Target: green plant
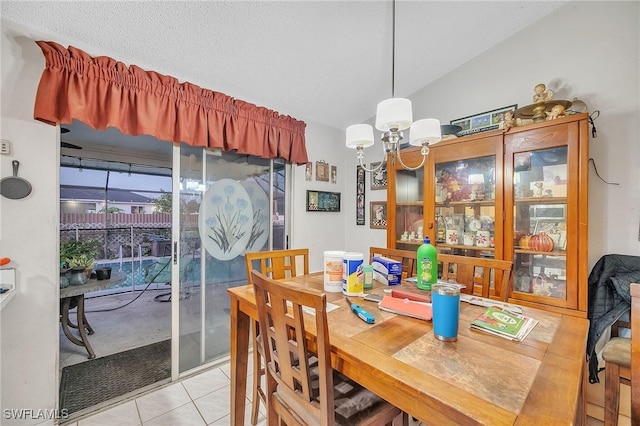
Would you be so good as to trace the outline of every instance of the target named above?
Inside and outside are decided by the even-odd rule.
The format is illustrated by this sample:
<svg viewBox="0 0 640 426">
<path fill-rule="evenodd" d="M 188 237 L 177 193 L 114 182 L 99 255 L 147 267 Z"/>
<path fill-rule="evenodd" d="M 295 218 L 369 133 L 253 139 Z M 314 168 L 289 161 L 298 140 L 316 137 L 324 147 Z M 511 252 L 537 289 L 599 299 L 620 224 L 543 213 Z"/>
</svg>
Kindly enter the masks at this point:
<svg viewBox="0 0 640 426">
<path fill-rule="evenodd" d="M 60 261 L 62 266 L 72 268 L 77 267 L 92 268 L 95 260 L 95 259 L 99 253 L 99 241 L 92 239 L 91 240 L 79 241 L 74 240 L 66 242 L 60 244 Z"/>
</svg>

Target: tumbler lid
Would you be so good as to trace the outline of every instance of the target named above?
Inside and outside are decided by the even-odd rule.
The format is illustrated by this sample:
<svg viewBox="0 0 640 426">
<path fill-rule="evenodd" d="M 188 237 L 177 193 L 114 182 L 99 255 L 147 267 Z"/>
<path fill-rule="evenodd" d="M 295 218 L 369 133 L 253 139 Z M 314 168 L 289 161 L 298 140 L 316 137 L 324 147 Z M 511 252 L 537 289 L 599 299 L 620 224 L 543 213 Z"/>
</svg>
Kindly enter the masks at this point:
<svg viewBox="0 0 640 426">
<path fill-rule="evenodd" d="M 434 286 L 433 284 L 431 291 L 440 295 L 448 295 L 452 296 L 459 295 L 460 293 L 460 287 L 456 285 L 450 284 L 435 284 Z"/>
</svg>

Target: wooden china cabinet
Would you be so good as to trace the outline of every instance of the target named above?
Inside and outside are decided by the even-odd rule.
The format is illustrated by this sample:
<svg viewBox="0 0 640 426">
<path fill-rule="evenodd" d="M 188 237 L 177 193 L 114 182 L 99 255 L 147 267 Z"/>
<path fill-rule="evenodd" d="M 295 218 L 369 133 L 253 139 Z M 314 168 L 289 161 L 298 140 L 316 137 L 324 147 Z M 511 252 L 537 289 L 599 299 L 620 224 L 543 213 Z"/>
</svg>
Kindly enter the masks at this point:
<svg viewBox="0 0 640 426">
<path fill-rule="evenodd" d="M 422 243 L 421 235 L 428 235 L 440 253 L 510 260 L 514 263 L 509 295 L 509 302 L 586 317 L 587 299 L 588 126 L 588 114 L 580 114 L 564 118 L 516 127 L 505 133 L 501 130 L 481 133 L 443 141 L 433 146 L 423 167 L 415 171 L 404 170 L 400 164 L 388 163 L 388 218 L 387 247 L 414 250 Z M 401 150 L 404 162 L 412 167 L 421 162 L 420 147 Z"/>
</svg>

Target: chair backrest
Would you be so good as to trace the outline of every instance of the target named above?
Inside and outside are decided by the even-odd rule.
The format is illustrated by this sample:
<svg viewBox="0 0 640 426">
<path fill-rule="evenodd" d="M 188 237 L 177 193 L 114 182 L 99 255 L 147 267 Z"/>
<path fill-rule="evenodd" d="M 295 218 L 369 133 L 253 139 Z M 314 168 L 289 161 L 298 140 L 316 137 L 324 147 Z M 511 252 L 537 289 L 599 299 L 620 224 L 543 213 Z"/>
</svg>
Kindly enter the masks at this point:
<svg viewBox="0 0 640 426">
<path fill-rule="evenodd" d="M 631 312 L 630 317 L 631 321 L 631 383 L 633 384 L 631 387 L 631 424 L 640 424 L 640 283 L 630 283 L 631 305 Z"/>
<path fill-rule="evenodd" d="M 249 284 L 252 284 L 251 271 L 255 269 L 273 279 L 280 279 L 292 277 L 299 275 L 297 261 L 301 259 L 302 263 L 302 274 L 309 274 L 309 252 L 308 248 L 299 248 L 301 249 L 279 250 L 252 252 L 245 253 L 245 260 Z M 259 268 L 254 268 L 254 261 L 259 263 Z"/>
<path fill-rule="evenodd" d="M 334 425 L 335 419 L 332 369 L 330 362 L 330 348 L 325 294 L 315 289 L 278 282 L 254 270 L 251 274 L 255 292 L 261 330 L 262 344 L 266 348 L 265 359 L 268 372 L 267 385 L 268 403 L 287 424 Z M 317 337 L 314 350 L 315 356 L 311 356 L 309 341 L 306 337 L 306 326 L 315 326 Z M 314 311 L 315 324 L 311 323 L 305 324 L 303 306 Z M 312 377 L 317 375 L 318 387 L 315 386 Z"/>
<path fill-rule="evenodd" d="M 417 252 L 415 251 L 403 250 L 390 248 L 374 247 L 370 247 L 370 254 L 369 258 L 370 262 L 374 256 L 382 256 L 402 262 L 403 266 L 403 274 L 402 278 L 412 277 L 417 275 L 417 266 L 416 262 L 417 256 Z"/>
<path fill-rule="evenodd" d="M 472 294 L 486 298 L 490 298 L 505 301 L 507 300 L 513 263 L 509 261 L 472 257 L 443 254 L 438 253 L 438 263 L 442 265 L 441 280 L 453 280 L 461 284 L 465 284 L 466 288 L 462 289 L 462 293 Z"/>
</svg>

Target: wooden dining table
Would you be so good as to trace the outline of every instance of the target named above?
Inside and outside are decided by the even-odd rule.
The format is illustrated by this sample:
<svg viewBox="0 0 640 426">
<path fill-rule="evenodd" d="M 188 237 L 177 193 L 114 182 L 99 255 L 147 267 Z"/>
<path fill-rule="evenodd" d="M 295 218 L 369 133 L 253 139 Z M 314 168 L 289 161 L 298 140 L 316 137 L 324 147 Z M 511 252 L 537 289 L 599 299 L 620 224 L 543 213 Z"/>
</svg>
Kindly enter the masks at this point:
<svg viewBox="0 0 640 426">
<path fill-rule="evenodd" d="M 332 361 L 333 367 L 424 423 L 431 425 L 464 425 L 468 424 L 503 425 L 559 425 L 586 424 L 585 397 L 587 373 L 585 351 L 589 320 L 572 316 L 525 307 L 522 313 L 540 321 L 524 341 L 518 342 L 470 329 L 470 323 L 487 309 L 461 301 L 458 337 L 456 342 L 444 342 L 435 338 L 431 322 L 379 310 L 375 302 L 364 301 L 358 297 L 349 297 L 375 316 L 375 324 L 367 324 L 352 314 L 342 293 L 326 293 L 328 302 L 339 306 L 328 314 Z M 231 325 L 231 425 L 243 425 L 245 412 L 250 323 L 258 317 L 252 285 L 229 288 Z M 281 280 L 293 284 L 323 289 L 324 274 L 320 272 Z M 413 284 L 404 282 L 398 288 L 425 294 Z M 385 285 L 374 281 L 374 289 L 367 292 L 384 294 Z"/>
</svg>

